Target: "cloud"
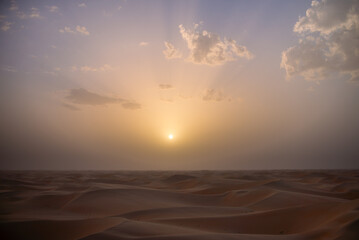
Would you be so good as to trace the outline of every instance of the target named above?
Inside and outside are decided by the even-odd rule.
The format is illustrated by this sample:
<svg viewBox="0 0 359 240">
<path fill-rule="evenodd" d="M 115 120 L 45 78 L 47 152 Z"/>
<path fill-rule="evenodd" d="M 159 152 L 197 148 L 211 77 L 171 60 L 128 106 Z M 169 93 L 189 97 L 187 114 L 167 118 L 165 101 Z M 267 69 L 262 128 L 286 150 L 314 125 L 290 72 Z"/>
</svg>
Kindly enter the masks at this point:
<svg viewBox="0 0 359 240">
<path fill-rule="evenodd" d="M 72 31 L 70 27 L 66 27 L 65 25 L 64 29 L 60 29 L 59 32 L 62 33 L 75 33 L 73 30 Z"/>
<path fill-rule="evenodd" d="M 15 0 L 11 0 L 10 2 L 10 6 L 9 10 L 15 12 L 17 17 L 21 19 L 38 18 L 38 19 L 42 18 L 40 14 L 40 13 L 39 9 L 34 7 L 30 8 L 30 11 L 27 15 L 25 12 L 21 11 L 19 11 L 19 8 L 16 1 Z"/>
<path fill-rule="evenodd" d="M 74 28 L 74 30 L 69 27 L 65 26 L 64 28 L 59 30 L 60 33 L 69 33 L 74 34 L 79 33 L 83 35 L 87 35 L 86 36 L 90 35 L 89 31 L 85 28 L 87 27 L 77 25 L 75 30 Z"/>
<path fill-rule="evenodd" d="M 140 41 L 139 46 L 146 46 L 150 43 L 146 42 L 141 42 Z"/>
<path fill-rule="evenodd" d="M 99 67 L 82 66 L 80 67 L 74 66 L 70 69 L 72 69 L 72 71 L 76 71 L 78 70 L 86 73 L 87 72 L 104 72 L 109 71 L 113 69 L 111 65 L 105 64 L 103 66 Z"/>
<path fill-rule="evenodd" d="M 134 102 L 128 101 L 126 101 L 122 103 L 122 107 L 126 109 L 129 109 L 134 110 L 139 109 L 141 108 L 141 104 Z"/>
<path fill-rule="evenodd" d="M 59 8 L 56 6 L 48 6 L 49 11 L 52 12 L 58 12 Z"/>
<path fill-rule="evenodd" d="M 15 0 L 11 0 L 10 2 L 11 4 L 9 10 L 13 11 L 17 11 L 19 9 L 17 4 Z"/>
<path fill-rule="evenodd" d="M 102 95 L 94 93 L 82 88 L 78 88 L 80 89 L 71 89 L 66 97 L 67 101 L 68 100 L 73 104 L 90 105 L 94 106 L 110 104 L 121 104 L 122 107 L 126 109 L 130 109 L 132 110 L 139 109 L 143 106 L 142 105 L 134 101 L 128 100 L 122 98 L 112 97 Z"/>
<path fill-rule="evenodd" d="M 78 3 L 78 7 L 84 7 L 88 6 L 84 3 L 80 3 L 79 5 Z"/>
<path fill-rule="evenodd" d="M 3 22 L 0 28 L 2 31 L 8 31 L 11 27 L 11 26 L 13 23 L 6 21 L 4 22 Z"/>
<path fill-rule="evenodd" d="M 206 31 L 205 30 L 201 31 L 198 29 L 199 25 L 195 24 L 193 29 L 186 29 L 183 25 L 179 25 L 180 32 L 182 37 L 186 42 L 187 46 L 190 51 L 189 55 L 188 60 L 194 63 L 201 64 L 216 65 L 220 65 L 230 61 L 234 61 L 237 57 L 242 58 L 251 59 L 254 55 L 248 51 L 246 47 L 241 45 L 238 45 L 235 40 L 225 38 L 222 40 L 217 34 Z"/>
<path fill-rule="evenodd" d="M 62 106 L 70 110 L 75 111 L 80 111 L 81 109 L 71 104 L 65 103 L 64 102 Z"/>
<path fill-rule="evenodd" d="M 29 18 L 40 18 L 41 17 L 40 14 L 39 9 L 33 7 L 32 9 L 31 7 L 31 11 L 29 15 Z"/>
<path fill-rule="evenodd" d="M 159 88 L 162 89 L 171 89 L 174 87 L 170 84 L 159 84 Z"/>
<path fill-rule="evenodd" d="M 171 43 L 165 41 L 164 43 L 166 48 L 163 52 L 163 53 L 167 59 L 172 59 L 181 58 L 182 56 L 182 54 L 176 49 L 175 48 Z"/>
<path fill-rule="evenodd" d="M 66 98 L 72 102 L 76 104 L 93 105 L 103 105 L 111 103 L 120 103 L 124 101 L 123 99 L 110 97 L 104 96 L 94 93 L 90 92 L 85 89 L 81 88 L 77 89 L 74 89 L 70 90 L 69 94 Z"/>
<path fill-rule="evenodd" d="M 359 6 L 359 2 L 352 0 L 343 1 L 337 0 L 328 1 L 328 0 L 313 1 L 311 7 L 306 11 L 306 15 L 298 20 L 294 26 L 293 31 L 299 34 L 300 38 L 297 45 L 293 46 L 282 52 L 282 57 L 281 66 L 286 72 L 287 78 L 298 76 L 304 77 L 304 79 L 316 81 L 324 79 L 333 74 L 348 75 L 351 81 L 359 81 Z"/>
<path fill-rule="evenodd" d="M 2 71 L 12 72 L 16 72 L 18 71 L 14 68 L 16 67 L 5 65 L 4 64 L 1 68 Z"/>
<path fill-rule="evenodd" d="M 78 32 L 84 35 L 89 35 L 90 34 L 86 28 L 87 27 L 81 26 L 76 26 L 76 28 L 77 32 Z"/>
<path fill-rule="evenodd" d="M 207 101 L 218 101 L 216 102 L 224 101 L 226 100 L 231 101 L 231 97 L 228 96 L 224 94 L 221 90 L 215 89 L 206 89 L 204 92 L 203 97 L 202 95 L 202 100 Z"/>
<path fill-rule="evenodd" d="M 21 11 L 17 11 L 16 14 L 18 18 L 23 19 L 35 18 L 38 19 L 42 18 L 40 14 L 40 12 L 38 8 L 33 7 L 30 9 L 30 13 L 26 14 L 25 12 Z"/>
</svg>

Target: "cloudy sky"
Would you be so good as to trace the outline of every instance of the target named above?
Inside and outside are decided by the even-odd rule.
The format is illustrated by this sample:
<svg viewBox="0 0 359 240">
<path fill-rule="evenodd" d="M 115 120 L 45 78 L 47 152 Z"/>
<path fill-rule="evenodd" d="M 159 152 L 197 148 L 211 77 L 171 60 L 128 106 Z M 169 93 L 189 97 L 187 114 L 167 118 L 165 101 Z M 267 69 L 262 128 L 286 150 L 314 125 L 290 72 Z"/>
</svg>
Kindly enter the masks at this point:
<svg viewBox="0 0 359 240">
<path fill-rule="evenodd" d="M 98 1 L 4 0 L 0 5 L 0 169 L 253 169 L 308 168 L 359 168 L 359 1 L 326 0 L 320 1 L 216 1 L 116 0 Z"/>
</svg>

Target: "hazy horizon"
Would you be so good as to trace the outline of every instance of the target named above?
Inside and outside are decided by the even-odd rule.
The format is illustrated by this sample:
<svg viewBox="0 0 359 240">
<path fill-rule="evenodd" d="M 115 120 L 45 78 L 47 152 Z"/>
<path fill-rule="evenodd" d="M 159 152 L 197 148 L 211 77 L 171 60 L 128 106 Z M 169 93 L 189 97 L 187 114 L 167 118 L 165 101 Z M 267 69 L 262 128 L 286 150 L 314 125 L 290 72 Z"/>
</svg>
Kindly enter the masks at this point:
<svg viewBox="0 0 359 240">
<path fill-rule="evenodd" d="M 359 76 L 359 0 L 290 1 L 214 1 L 117 0 L 105 1 L 86 0 L 80 1 L 9 0 L 0 2 L 0 170 L 222 170 L 311 169 L 359 169 L 359 111 Z"/>
</svg>

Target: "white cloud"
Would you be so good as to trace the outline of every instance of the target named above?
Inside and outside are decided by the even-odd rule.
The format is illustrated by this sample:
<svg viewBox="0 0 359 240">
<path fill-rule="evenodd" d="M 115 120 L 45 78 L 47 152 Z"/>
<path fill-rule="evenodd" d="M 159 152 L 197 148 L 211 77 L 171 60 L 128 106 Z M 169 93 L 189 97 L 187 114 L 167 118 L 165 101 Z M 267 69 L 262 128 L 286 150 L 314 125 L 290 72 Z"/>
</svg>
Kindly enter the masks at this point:
<svg viewBox="0 0 359 240">
<path fill-rule="evenodd" d="M 140 41 L 139 46 L 146 46 L 150 43 L 146 42 L 141 42 Z"/>
<path fill-rule="evenodd" d="M 359 2 L 354 0 L 348 0 L 344 1 L 338 0 L 323 0 L 321 1 L 313 1 L 311 7 L 306 12 L 306 16 L 300 18 L 295 25 L 293 31 L 300 34 L 300 39 L 297 45 L 293 46 L 282 52 L 282 57 L 281 68 L 285 69 L 288 78 L 296 76 L 302 76 L 307 80 L 311 80 L 315 81 L 324 79 L 335 73 L 342 75 L 350 75 L 350 80 L 359 82 Z"/>
<path fill-rule="evenodd" d="M 11 26 L 13 23 L 6 21 L 4 22 L 3 22 L 0 28 L 2 31 L 8 31 L 11 27 Z"/>
<path fill-rule="evenodd" d="M 71 29 L 71 28 L 66 26 L 62 29 L 59 30 L 60 33 L 69 33 L 74 34 L 78 33 L 88 36 L 90 34 L 88 30 L 87 31 L 86 27 L 82 26 L 82 27 L 78 25 L 75 30 Z"/>
<path fill-rule="evenodd" d="M 180 58 L 182 57 L 182 54 L 176 49 L 175 48 L 171 43 L 165 41 L 164 43 L 166 48 L 163 52 L 163 53 L 167 59 L 171 59 Z"/>
<path fill-rule="evenodd" d="M 73 30 L 72 31 L 70 27 L 66 27 L 65 25 L 64 29 L 60 29 L 59 32 L 64 33 L 75 33 Z"/>
<path fill-rule="evenodd" d="M 78 3 L 78 7 L 84 7 L 88 6 L 84 3 L 80 3 L 79 5 Z"/>
<path fill-rule="evenodd" d="M 179 25 L 180 32 L 182 36 L 182 38 L 186 41 L 188 49 L 190 50 L 188 60 L 194 63 L 201 64 L 216 65 L 220 65 L 226 62 L 230 61 L 234 61 L 238 57 L 249 59 L 253 57 L 252 53 L 248 51 L 246 47 L 237 44 L 235 40 L 225 38 L 222 40 L 217 34 L 209 32 L 205 30 L 201 31 L 197 28 L 200 26 L 196 24 L 193 29 L 186 29 L 183 25 Z"/>
<path fill-rule="evenodd" d="M 49 11 L 52 12 L 58 12 L 59 8 L 56 6 L 48 6 Z"/>
<path fill-rule="evenodd" d="M 77 32 L 78 32 L 84 35 L 89 35 L 90 34 L 86 28 L 87 27 L 81 26 L 76 26 L 76 28 Z"/>
</svg>

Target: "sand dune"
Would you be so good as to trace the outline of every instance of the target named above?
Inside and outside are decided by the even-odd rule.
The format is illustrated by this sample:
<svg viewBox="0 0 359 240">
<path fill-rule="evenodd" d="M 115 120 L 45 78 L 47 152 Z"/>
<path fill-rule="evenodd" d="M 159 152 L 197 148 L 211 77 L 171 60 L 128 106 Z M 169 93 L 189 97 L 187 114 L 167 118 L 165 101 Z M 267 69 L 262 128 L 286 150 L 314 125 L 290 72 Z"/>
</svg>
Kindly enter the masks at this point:
<svg viewBox="0 0 359 240">
<path fill-rule="evenodd" d="M 326 239 L 338 240 L 351 239 L 359 239 L 359 171 L 309 171 L 194 171 L 190 172 L 130 171 L 112 172 L 108 171 L 68 172 L 0 172 L 0 239 L 142 239 L 201 240 L 222 239 L 226 240 L 237 239 L 259 240 L 282 239 L 294 240 L 311 239 L 317 240 Z"/>
</svg>

